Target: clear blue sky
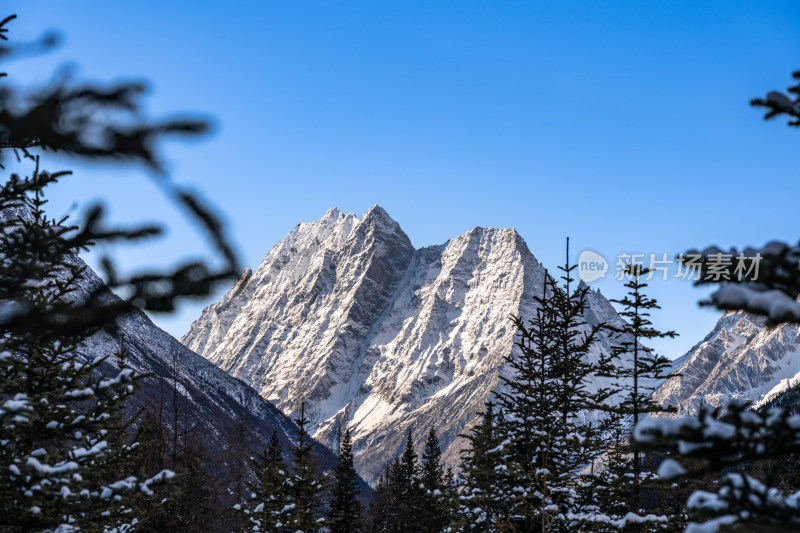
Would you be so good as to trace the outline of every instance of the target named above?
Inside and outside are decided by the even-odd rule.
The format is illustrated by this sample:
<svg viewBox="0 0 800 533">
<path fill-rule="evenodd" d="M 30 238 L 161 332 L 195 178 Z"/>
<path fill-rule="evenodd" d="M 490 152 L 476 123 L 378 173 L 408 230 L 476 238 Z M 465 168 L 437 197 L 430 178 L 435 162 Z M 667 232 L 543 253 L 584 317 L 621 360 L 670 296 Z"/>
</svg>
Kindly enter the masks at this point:
<svg viewBox="0 0 800 533">
<path fill-rule="evenodd" d="M 148 106 L 153 115 L 192 110 L 215 118 L 215 132 L 201 142 L 167 144 L 163 149 L 173 180 L 193 185 L 224 214 L 245 266 L 254 266 L 297 223 L 319 218 L 331 206 L 359 214 L 379 203 L 400 223 L 417 247 L 441 243 L 475 226 L 516 227 L 540 261 L 552 267 L 562 259 L 564 239 L 569 234 L 576 250 L 589 246 L 610 258 L 621 250 L 675 254 L 691 247 L 761 244 L 773 239 L 796 241 L 800 235 L 797 212 L 800 133 L 780 123 L 764 123 L 748 99 L 789 85 L 791 71 L 800 68 L 800 2 L 236 2 L 225 8 L 223 2 L 55 2 L 6 0 L 3 8 L 20 16 L 12 27 L 12 40 L 31 38 L 46 29 L 59 28 L 66 38 L 60 49 L 44 57 L 8 62 L 4 67 L 16 82 L 46 82 L 57 65 L 72 61 L 77 79 L 104 80 L 137 77 L 153 82 Z M 115 221 L 164 220 L 172 230 L 160 244 L 125 251 L 119 256 L 130 263 L 169 261 L 204 253 L 204 244 L 162 199 L 145 171 L 81 166 L 59 159 L 52 165 L 76 169 L 78 176 L 61 186 L 52 197 L 53 213 L 68 212 L 74 199 L 105 198 Z M 681 338 L 656 345 L 669 358 L 680 355 L 709 331 L 717 315 L 696 307 L 704 293 L 683 281 L 653 282 L 651 292 L 665 308 L 656 315 L 657 326 L 679 330 Z M 155 320 L 176 336 L 184 333 L 203 305 L 185 305 L 177 316 Z M 607 280 L 599 284 L 605 294 L 620 295 L 620 284 Z"/>
</svg>

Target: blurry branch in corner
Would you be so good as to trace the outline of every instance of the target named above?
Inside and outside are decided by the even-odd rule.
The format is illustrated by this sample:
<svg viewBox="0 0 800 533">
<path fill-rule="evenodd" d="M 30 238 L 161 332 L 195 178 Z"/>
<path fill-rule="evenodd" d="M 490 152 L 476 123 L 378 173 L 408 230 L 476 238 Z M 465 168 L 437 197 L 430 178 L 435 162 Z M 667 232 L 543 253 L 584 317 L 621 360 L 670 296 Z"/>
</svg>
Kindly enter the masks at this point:
<svg viewBox="0 0 800 533">
<path fill-rule="evenodd" d="M 35 277 L 37 265 L 31 263 L 29 272 L 4 276 L 0 283 L 0 328 L 16 331 L 21 329 L 49 333 L 87 331 L 114 323 L 117 317 L 136 308 L 159 312 L 171 312 L 181 298 L 208 296 L 220 282 L 235 278 L 239 270 L 237 258 L 221 221 L 215 212 L 195 194 L 168 179 L 157 149 L 163 139 L 177 137 L 196 137 L 209 131 L 208 120 L 180 117 L 154 121 L 144 114 L 142 99 L 146 86 L 142 82 L 126 82 L 109 85 L 76 84 L 65 74 L 41 88 L 23 88 L 9 84 L 9 78 L 4 72 L 0 77 L 0 169 L 12 155 L 20 167 L 32 167 L 27 177 L 12 173 L 5 179 L 0 190 L 0 258 L 13 257 L 33 245 L 31 227 L 46 219 L 31 198 L 43 198 L 47 186 L 71 176 L 70 171 L 50 172 L 40 169 L 40 159 L 51 153 L 60 153 L 81 160 L 137 164 L 149 169 L 163 192 L 208 240 L 214 252 L 214 261 L 188 261 L 169 269 L 154 268 L 123 277 L 110 257 L 102 257 L 101 262 L 105 283 L 92 282 L 86 266 L 75 254 L 99 243 L 126 243 L 151 238 L 163 233 L 163 227 L 150 225 L 131 228 L 111 228 L 106 226 L 102 205 L 90 206 L 81 225 L 68 225 L 65 219 L 51 221 L 58 238 L 47 252 L 68 270 L 70 279 L 86 278 L 88 290 L 75 290 L 70 304 L 34 313 L 27 313 L 25 284 Z M 46 35 L 34 42 L 8 45 L 8 24 L 16 18 L 13 14 L 0 22 L 0 61 L 47 51 L 58 43 L 54 35 Z M 120 297 L 111 294 L 107 288 L 115 288 Z"/>
</svg>

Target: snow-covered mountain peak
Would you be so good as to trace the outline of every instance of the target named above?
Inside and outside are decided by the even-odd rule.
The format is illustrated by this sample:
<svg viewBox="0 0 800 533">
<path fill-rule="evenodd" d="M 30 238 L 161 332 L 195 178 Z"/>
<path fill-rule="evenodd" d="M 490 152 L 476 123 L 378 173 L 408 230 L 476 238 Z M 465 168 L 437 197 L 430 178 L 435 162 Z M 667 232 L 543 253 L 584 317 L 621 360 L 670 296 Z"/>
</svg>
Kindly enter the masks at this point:
<svg viewBox="0 0 800 533">
<path fill-rule="evenodd" d="M 376 224 L 381 224 L 394 229 L 399 229 L 400 227 L 398 223 L 379 205 L 375 204 L 367 210 L 361 218 L 362 221 L 374 220 Z"/>
<path fill-rule="evenodd" d="M 774 328 L 766 327 L 764 319 L 744 312 L 728 312 L 721 316 L 712 331 L 686 354 L 675 361 L 672 369 L 681 376 L 666 381 L 655 393 L 654 397 L 659 403 L 676 405 L 680 413 L 693 413 L 703 404 L 719 405 L 733 399 L 761 404 L 789 386 L 800 381 L 800 329 L 795 325 L 785 325 Z"/>
<path fill-rule="evenodd" d="M 325 213 L 321 220 L 337 220 L 345 215 L 340 211 L 338 207 L 332 207 Z"/>
<path fill-rule="evenodd" d="M 395 253 L 394 247 L 407 249 L 413 252 L 413 247 L 408 237 L 397 222 L 393 220 L 385 210 L 376 204 L 357 220 L 350 237 L 354 241 L 352 245 L 358 248 L 374 245 L 376 253 Z"/>
<path fill-rule="evenodd" d="M 474 421 L 491 393 L 498 388 L 505 358 L 513 348 L 515 332 L 510 316 L 530 317 L 535 311 L 534 296 L 542 291 L 544 270 L 515 229 L 473 228 L 441 245 L 415 249 L 406 234 L 381 206 L 374 206 L 360 217 L 331 209 L 320 220 L 299 225 L 271 251 L 252 275 L 245 273 L 221 301 L 208 307 L 181 340 L 185 345 L 247 383 L 289 415 L 296 415 L 304 401 L 315 437 L 332 445 L 341 427 L 348 426 L 354 439 L 357 466 L 366 479 L 374 479 L 401 447 L 408 430 L 420 444 L 432 424 L 437 427 L 448 462 L 456 464 L 462 444 L 457 439 Z M 586 320 L 616 315 L 601 295 L 592 293 Z"/>
<path fill-rule="evenodd" d="M 524 240 L 514 228 L 496 228 L 475 226 L 454 238 L 447 241 L 444 246 L 452 253 L 456 251 L 477 255 L 477 257 L 488 258 L 492 253 L 506 256 L 510 259 L 531 261 L 531 265 L 538 265 L 538 262 L 528 248 Z"/>
</svg>

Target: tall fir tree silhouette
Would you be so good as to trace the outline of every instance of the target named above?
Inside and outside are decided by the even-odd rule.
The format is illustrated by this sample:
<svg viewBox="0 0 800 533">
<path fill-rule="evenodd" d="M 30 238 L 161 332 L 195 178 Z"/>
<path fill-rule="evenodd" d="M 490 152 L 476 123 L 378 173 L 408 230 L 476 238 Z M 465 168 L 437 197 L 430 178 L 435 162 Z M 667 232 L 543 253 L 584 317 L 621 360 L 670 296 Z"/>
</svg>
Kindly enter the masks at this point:
<svg viewBox="0 0 800 533">
<path fill-rule="evenodd" d="M 291 459 L 292 473 L 287 483 L 287 491 L 288 503 L 291 507 L 291 518 L 289 524 L 290 528 L 308 533 L 321 530 L 325 525 L 325 521 L 321 516 L 320 510 L 322 502 L 322 496 L 326 488 L 327 480 L 319 476 L 316 471 L 316 463 L 313 451 L 314 443 L 309 434 L 307 428 L 309 421 L 305 415 L 305 402 L 301 406 L 300 416 L 295 420 L 298 430 L 295 442 L 289 449 Z"/>
<path fill-rule="evenodd" d="M 592 362 L 588 355 L 595 343 L 602 324 L 589 325 L 583 318 L 589 288 L 583 285 L 573 288 L 575 266 L 569 262 L 569 246 L 567 241 L 566 262 L 561 268 L 561 285 L 546 271 L 543 276 L 541 295 L 535 296 L 536 308 L 533 318 L 513 317 L 518 332 L 515 348 L 507 358 L 507 364 L 512 373 L 510 377 L 500 376 L 505 388 L 495 394 L 499 415 L 495 435 L 498 445 L 487 451 L 480 450 L 482 462 L 489 453 L 495 461 L 494 472 L 476 471 L 475 461 L 480 455 L 467 456 L 465 464 L 468 473 L 462 493 L 475 489 L 470 485 L 480 480 L 492 487 L 492 498 L 480 497 L 494 515 L 478 510 L 479 518 L 494 521 L 481 526 L 496 531 L 572 531 L 580 519 L 572 518 L 579 504 L 577 470 L 589 464 L 602 453 L 602 424 L 591 420 L 585 413 L 605 408 L 605 401 L 614 391 L 606 388 L 589 388 L 587 384 L 606 369 L 601 364 Z"/>
<path fill-rule="evenodd" d="M 349 429 L 347 429 L 339 442 L 337 457 L 337 464 L 333 474 L 331 507 L 330 514 L 330 528 L 332 533 L 353 533 L 361 530 L 362 508 L 359 498 L 361 493 L 358 483 L 358 476 L 354 467 L 353 447 Z"/>
<path fill-rule="evenodd" d="M 661 331 L 655 328 L 650 317 L 651 311 L 661 309 L 656 300 L 647 296 L 644 291 L 647 285 L 642 278 L 651 271 L 638 264 L 628 264 L 623 271 L 628 278 L 625 287 L 629 290 L 624 298 L 610 301 L 621 306 L 620 316 L 625 320 L 621 327 L 611 328 L 617 340 L 607 361 L 615 369 L 611 375 L 617 379 L 618 396 L 620 400 L 616 408 L 616 413 L 629 418 L 634 428 L 645 414 L 664 412 L 668 410 L 651 400 L 655 385 L 670 377 L 669 369 L 671 365 L 670 360 L 655 353 L 653 349 L 643 344 L 650 340 L 662 338 L 672 338 L 678 335 L 673 331 Z M 632 469 L 631 476 L 623 475 L 618 478 L 623 485 L 619 490 L 623 492 L 631 490 L 631 512 L 640 513 L 643 471 L 642 470 L 643 453 L 637 448 L 628 449 L 633 458 L 630 465 Z M 628 480 L 633 482 L 629 490 L 626 486 Z"/>
<path fill-rule="evenodd" d="M 441 449 L 435 428 L 431 426 L 423 449 L 420 470 L 420 476 L 422 504 L 420 523 L 420 532 L 439 533 L 453 518 L 454 495 L 452 489 L 452 484 L 448 482 L 441 455 Z"/>
</svg>

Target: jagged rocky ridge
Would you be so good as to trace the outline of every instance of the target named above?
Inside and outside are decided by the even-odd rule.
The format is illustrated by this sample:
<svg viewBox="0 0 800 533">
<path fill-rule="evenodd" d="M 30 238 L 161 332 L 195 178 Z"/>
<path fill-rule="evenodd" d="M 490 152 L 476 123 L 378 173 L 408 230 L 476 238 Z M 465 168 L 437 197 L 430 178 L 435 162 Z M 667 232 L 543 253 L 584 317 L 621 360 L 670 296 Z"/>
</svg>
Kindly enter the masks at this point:
<svg viewBox="0 0 800 533">
<path fill-rule="evenodd" d="M 800 327 L 790 324 L 772 328 L 766 326 L 764 319 L 744 312 L 730 312 L 723 315 L 709 334 L 686 354 L 674 362 L 673 368 L 680 376 L 666 381 L 654 394 L 654 399 L 664 405 L 676 405 L 680 414 L 693 414 L 703 403 L 715 406 L 722 405 L 733 399 L 752 402 L 756 408 L 775 399 L 780 393 L 800 384 Z"/>
<path fill-rule="evenodd" d="M 359 218 L 332 208 L 318 221 L 298 225 L 271 250 L 255 272 L 246 270 L 222 300 L 206 308 L 181 342 L 256 390 L 290 416 L 298 412 L 302 401 L 307 403 L 317 440 L 332 446 L 341 427 L 349 427 L 354 439 L 357 469 L 370 482 L 400 450 L 408 430 L 420 447 L 428 428 L 434 424 L 441 437 L 445 460 L 455 465 L 465 444 L 458 436 L 467 430 L 500 382 L 499 375 L 506 371 L 503 358 L 512 351 L 515 329 L 508 316 L 533 317 L 535 293 L 540 295 L 545 271 L 514 229 L 474 228 L 442 245 L 415 249 L 398 224 L 378 205 Z M 589 323 L 620 321 L 611 304 L 598 292 L 590 291 L 586 318 Z M 609 339 L 601 337 L 591 357 L 609 349 Z"/>
</svg>

